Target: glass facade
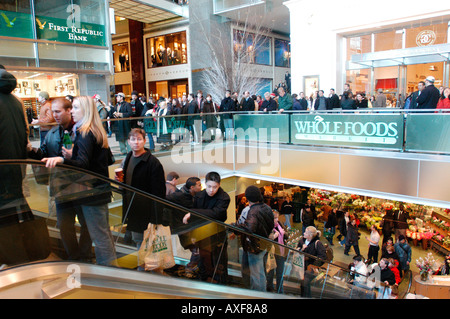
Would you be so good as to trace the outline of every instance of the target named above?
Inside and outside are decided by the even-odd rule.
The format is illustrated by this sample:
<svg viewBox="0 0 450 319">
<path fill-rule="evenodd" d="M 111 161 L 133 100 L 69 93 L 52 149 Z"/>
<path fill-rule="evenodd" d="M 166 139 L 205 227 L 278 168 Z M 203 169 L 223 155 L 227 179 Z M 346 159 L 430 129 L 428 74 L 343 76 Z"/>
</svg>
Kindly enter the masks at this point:
<svg viewBox="0 0 450 319">
<path fill-rule="evenodd" d="M 398 98 L 417 90 L 418 83 L 430 75 L 435 77 L 437 87 L 444 85 L 449 81 L 445 71 L 448 67 L 448 63 L 443 56 L 436 57 L 431 47 L 428 55 L 425 47 L 445 44 L 448 43 L 449 22 L 444 19 L 440 19 L 432 23 L 421 25 L 417 22 L 412 22 L 403 26 L 366 34 L 347 37 L 345 40 L 347 49 L 346 57 L 348 61 L 357 63 L 346 71 L 346 82 L 350 83 L 354 92 L 364 92 L 368 95 L 374 94 L 379 89 L 383 89 L 388 98 L 388 104 L 395 105 Z M 397 50 L 392 58 L 374 58 L 377 52 Z M 421 50 L 419 55 L 415 56 L 414 48 Z M 372 53 L 368 59 L 360 55 Z M 357 69 L 358 63 L 362 68 Z"/>
<path fill-rule="evenodd" d="M 148 68 L 185 64 L 187 63 L 187 50 L 186 31 L 175 33 L 153 37 L 147 39 L 147 62 Z"/>
<path fill-rule="evenodd" d="M 233 34 L 233 45 L 234 57 L 235 61 L 240 61 L 245 63 L 265 65 L 272 65 L 271 58 L 271 48 L 272 38 L 265 36 L 236 29 L 234 29 Z"/>
<path fill-rule="evenodd" d="M 27 39 L 25 42 L 17 41 L 2 40 L 0 51 L 0 57 L 4 65 L 12 66 L 43 67 L 103 71 L 109 71 L 109 35 L 107 29 L 107 20 L 106 2 L 102 0 L 35 0 L 34 2 L 22 0 L 15 1 L 1 1 L 0 6 L 0 14 L 5 23 L 0 25 L 0 36 Z M 29 39 L 37 40 L 31 43 Z"/>
<path fill-rule="evenodd" d="M 291 57 L 290 46 L 290 42 L 286 40 L 276 39 L 275 40 L 275 66 L 280 67 L 285 67 L 289 68 L 291 63 L 290 61 Z"/>
</svg>

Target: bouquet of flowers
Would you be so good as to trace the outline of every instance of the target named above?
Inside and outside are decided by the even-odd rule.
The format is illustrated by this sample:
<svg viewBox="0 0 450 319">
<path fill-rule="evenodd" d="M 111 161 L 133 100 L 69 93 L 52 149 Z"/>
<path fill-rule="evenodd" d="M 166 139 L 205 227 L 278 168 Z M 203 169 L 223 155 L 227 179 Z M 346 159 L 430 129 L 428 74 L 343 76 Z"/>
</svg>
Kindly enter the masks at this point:
<svg viewBox="0 0 450 319">
<path fill-rule="evenodd" d="M 418 267 L 420 275 L 422 276 L 426 276 L 429 274 L 431 274 L 438 269 L 438 266 L 436 261 L 434 258 L 432 253 L 428 253 L 426 257 L 424 258 L 420 257 L 420 258 L 416 260 L 416 266 Z"/>
</svg>

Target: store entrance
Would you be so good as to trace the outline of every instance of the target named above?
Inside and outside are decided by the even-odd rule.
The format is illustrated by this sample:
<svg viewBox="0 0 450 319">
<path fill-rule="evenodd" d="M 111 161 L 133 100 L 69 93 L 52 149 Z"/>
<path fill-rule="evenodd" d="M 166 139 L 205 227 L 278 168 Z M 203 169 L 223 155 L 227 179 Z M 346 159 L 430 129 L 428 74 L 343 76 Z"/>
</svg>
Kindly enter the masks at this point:
<svg viewBox="0 0 450 319">
<path fill-rule="evenodd" d="M 174 98 L 178 98 L 188 94 L 188 79 L 178 79 L 180 80 L 159 81 L 149 82 L 149 95 L 155 99 L 159 99 L 161 97 L 167 98 L 169 97 Z"/>
<path fill-rule="evenodd" d="M 445 62 L 437 62 L 435 63 L 430 63 L 410 65 L 406 66 L 406 86 L 407 86 L 405 91 L 409 94 L 418 90 L 418 83 L 425 80 L 427 76 L 433 76 L 436 80 L 434 84 L 437 88 L 444 86 L 444 82 L 448 83 L 448 75 L 447 77 L 447 81 L 444 81 L 444 72 Z"/>
<path fill-rule="evenodd" d="M 431 63 L 425 63 L 371 68 L 347 71 L 346 82 L 350 84 L 351 88 L 354 93 L 364 92 L 368 98 L 371 96 L 376 96 L 377 90 L 382 89 L 387 98 L 387 107 L 403 107 L 402 103 L 408 95 L 418 90 L 418 83 L 425 80 L 426 77 L 433 76 L 436 80 L 434 84 L 437 88 L 444 87 L 449 85 L 449 74 L 448 70 L 449 66 L 449 62 L 435 62 Z"/>
</svg>

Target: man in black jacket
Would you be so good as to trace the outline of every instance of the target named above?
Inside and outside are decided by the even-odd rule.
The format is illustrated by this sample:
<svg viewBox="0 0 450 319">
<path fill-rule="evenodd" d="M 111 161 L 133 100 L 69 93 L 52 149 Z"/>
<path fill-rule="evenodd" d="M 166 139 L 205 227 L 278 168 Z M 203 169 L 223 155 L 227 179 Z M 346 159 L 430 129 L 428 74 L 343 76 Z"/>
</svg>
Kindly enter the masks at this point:
<svg viewBox="0 0 450 319">
<path fill-rule="evenodd" d="M 278 107 L 277 102 L 273 99 L 272 98 L 269 92 L 266 92 L 264 95 L 264 101 L 262 102 L 261 109 L 259 110 L 266 112 L 272 111 L 276 111 Z"/>
<path fill-rule="evenodd" d="M 424 81 L 420 81 L 418 84 L 418 91 L 416 91 L 411 94 L 410 109 L 417 109 L 417 99 L 421 93 L 424 89 L 425 87 L 425 83 Z"/>
<path fill-rule="evenodd" d="M 268 243 L 255 237 L 242 234 L 241 241 L 243 249 L 242 264 L 242 274 L 244 282 L 250 289 L 260 291 L 266 291 L 266 281 L 264 263 L 263 259 L 269 247 Z M 268 205 L 263 203 L 263 197 L 260 190 L 255 186 L 248 186 L 244 194 L 249 202 L 249 210 L 243 223 L 236 225 L 246 231 L 263 237 L 268 238 L 274 227 L 274 216 L 272 210 Z"/>
<path fill-rule="evenodd" d="M 329 99 L 329 109 L 335 109 L 340 108 L 340 102 L 339 97 L 335 92 L 334 88 L 332 88 L 331 90 L 330 88 Z"/>
<path fill-rule="evenodd" d="M 227 282 L 227 266 L 228 262 L 226 228 L 219 224 L 209 222 L 205 226 L 201 226 L 203 234 L 209 232 L 209 236 L 197 242 L 200 253 L 200 259 L 199 266 L 200 276 L 203 281 L 207 281 L 225 283 Z M 199 214 L 203 215 L 218 221 L 223 222 L 227 219 L 227 210 L 230 203 L 230 197 L 220 186 L 221 178 L 217 172 L 209 172 L 205 177 L 206 188 L 195 195 L 193 210 Z M 205 224 L 207 220 L 197 216 L 192 216 L 189 212 L 183 219 L 183 223 Z M 195 236 L 194 232 L 191 236 Z"/>
<path fill-rule="evenodd" d="M 188 95 L 187 101 L 187 105 L 183 108 L 183 114 L 187 114 L 186 119 L 186 127 L 192 134 L 193 141 L 191 142 L 194 144 L 198 144 L 199 140 L 200 127 L 196 125 L 195 121 L 200 119 L 199 117 L 194 114 L 200 114 L 200 110 L 195 100 L 193 92 Z"/>
<path fill-rule="evenodd" d="M 251 96 L 249 91 L 245 91 L 244 93 L 244 97 L 242 99 L 240 103 L 240 111 L 254 111 L 255 109 L 255 102 Z"/>
<path fill-rule="evenodd" d="M 130 150 L 129 146 L 126 141 L 131 128 L 131 124 L 130 120 L 122 120 L 118 121 L 114 121 L 113 129 L 115 128 L 116 139 L 119 143 L 120 150 L 122 155 L 126 155 L 129 150 Z M 113 118 L 120 118 L 120 119 L 132 117 L 133 114 L 131 105 L 125 101 L 125 94 L 121 92 L 116 95 L 117 105 L 116 103 L 116 110 L 113 114 Z"/>
<path fill-rule="evenodd" d="M 122 164 L 123 172 L 123 182 L 145 192 L 164 199 L 166 192 L 164 170 L 158 158 L 152 155 L 150 151 L 144 148 L 145 142 L 145 131 L 138 128 L 133 128 L 129 135 L 128 142 L 132 151 L 128 153 Z M 145 196 L 126 191 L 123 196 L 123 213 L 124 223 L 127 223 L 127 231 L 131 231 L 133 239 L 139 247 L 143 239 L 143 233 L 147 228 L 149 223 L 156 224 L 162 224 L 163 221 L 161 204 Z"/>
<path fill-rule="evenodd" d="M 11 265 L 44 258 L 48 256 L 36 256 L 37 249 L 44 239 L 35 227 L 32 221 L 28 233 L 23 233 L 20 225 L 29 225 L 28 221 L 34 220 L 34 217 L 23 194 L 22 185 L 22 181 L 24 172 L 20 165 L 0 165 L 0 265 L 5 264 Z M 24 106 L 12 93 L 16 87 L 17 81 L 15 77 L 1 67 L 0 74 L 0 159 L 26 159 L 27 155 L 28 133 L 28 124 L 26 120 Z M 34 255 L 39 258 L 33 258 Z"/>
<path fill-rule="evenodd" d="M 417 109 L 435 109 L 439 100 L 440 96 L 439 90 L 434 86 L 435 78 L 432 76 L 428 76 L 425 81 L 425 88 L 418 97 L 417 100 Z"/>
<path fill-rule="evenodd" d="M 186 231 L 186 227 L 184 227 L 182 220 L 185 213 L 175 209 L 171 209 L 164 213 L 164 220 L 167 220 L 169 225 L 170 225 L 172 234 L 178 234 L 180 242 L 183 248 L 191 250 L 191 255 L 189 263 L 185 266 L 185 276 L 189 278 L 195 278 L 197 275 L 199 259 L 199 250 L 197 245 L 191 240 L 194 238 L 189 231 Z M 194 205 L 194 199 L 196 194 L 201 191 L 201 180 L 197 177 L 191 177 L 186 180 L 185 185 L 179 190 L 170 194 L 166 198 L 170 201 L 187 208 L 192 209 Z"/>
<path fill-rule="evenodd" d="M 221 118 L 223 123 L 224 129 L 223 127 L 223 132 L 226 139 L 233 139 L 233 115 L 229 113 L 225 114 L 221 114 Z M 223 113 L 224 112 L 232 112 L 236 111 L 236 102 L 231 97 L 231 91 L 227 89 L 225 96 L 225 97 L 221 102 L 219 110 L 219 112 Z"/>
</svg>

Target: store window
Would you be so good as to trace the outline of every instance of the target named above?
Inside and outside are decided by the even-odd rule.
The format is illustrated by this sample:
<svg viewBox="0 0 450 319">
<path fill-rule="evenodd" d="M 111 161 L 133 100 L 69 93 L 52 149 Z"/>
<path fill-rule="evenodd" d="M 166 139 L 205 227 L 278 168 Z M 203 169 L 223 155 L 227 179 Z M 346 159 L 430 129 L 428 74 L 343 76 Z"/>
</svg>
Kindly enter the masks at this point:
<svg viewBox="0 0 450 319">
<path fill-rule="evenodd" d="M 370 69 L 361 69 L 359 70 L 348 70 L 346 74 L 346 83 L 350 84 L 351 91 L 355 94 L 359 93 L 363 93 L 367 96 L 371 94 L 371 73 Z"/>
<path fill-rule="evenodd" d="M 253 33 L 249 33 L 241 30 L 235 29 L 233 33 L 233 38 L 234 58 L 237 62 L 239 58 L 241 62 L 253 64 L 268 65 L 272 65 L 271 58 L 271 38 L 263 35 Z"/>
<path fill-rule="evenodd" d="M 396 102 L 397 93 L 399 92 L 400 79 L 399 68 L 398 66 L 389 67 L 374 68 L 374 86 L 373 95 L 377 90 L 382 89 L 387 99 L 387 107 L 394 107 Z"/>
<path fill-rule="evenodd" d="M 182 32 L 169 34 L 156 37 L 152 37 L 147 39 L 147 64 L 149 68 L 183 64 L 187 64 L 187 49 L 186 32 L 184 31 Z"/>
<path fill-rule="evenodd" d="M 351 56 L 354 55 L 358 55 L 366 53 L 370 53 L 372 51 L 371 44 L 371 36 L 369 33 L 368 35 L 364 35 L 355 37 L 347 38 L 347 60 L 351 60 Z"/>
<path fill-rule="evenodd" d="M 113 44 L 113 61 L 115 73 L 124 72 L 130 71 L 129 54 L 128 42 L 123 43 Z"/>
<path fill-rule="evenodd" d="M 402 49 L 403 33 L 403 29 L 399 29 L 401 30 L 393 30 L 385 32 L 377 33 L 374 34 L 374 52 L 383 51 L 401 49 Z"/>
<path fill-rule="evenodd" d="M 280 67 L 290 67 L 291 52 L 290 51 L 290 42 L 285 40 L 275 39 L 275 51 L 274 49 L 275 57 L 275 66 Z"/>
<path fill-rule="evenodd" d="M 433 62 L 435 63 L 430 63 L 410 65 L 407 66 L 407 93 L 411 93 L 418 90 L 418 83 L 421 81 L 425 81 L 426 77 L 431 75 L 436 78 L 434 85 L 438 88 L 443 85 L 444 73 L 444 62 Z"/>
</svg>

